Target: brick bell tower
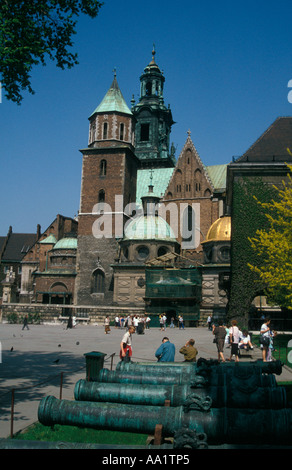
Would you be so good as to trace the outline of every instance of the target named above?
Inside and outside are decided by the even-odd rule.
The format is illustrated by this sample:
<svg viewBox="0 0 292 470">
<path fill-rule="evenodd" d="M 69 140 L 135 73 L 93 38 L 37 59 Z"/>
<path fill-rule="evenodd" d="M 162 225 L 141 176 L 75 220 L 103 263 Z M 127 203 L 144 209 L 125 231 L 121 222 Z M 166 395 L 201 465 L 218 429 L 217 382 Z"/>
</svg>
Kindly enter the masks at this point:
<svg viewBox="0 0 292 470">
<path fill-rule="evenodd" d="M 127 204 L 135 201 L 136 191 L 137 169 L 139 165 L 139 161 L 134 153 L 134 146 L 135 118 L 126 103 L 119 87 L 115 72 L 113 81 L 108 91 L 99 105 L 89 118 L 89 140 L 88 147 L 80 151 L 83 156 L 80 207 L 78 218 L 78 233 L 77 274 L 75 292 L 75 305 L 111 305 L 113 300 L 113 273 L 111 265 L 118 256 L 118 239 L 122 238 L 125 219 L 124 210 Z"/>
</svg>

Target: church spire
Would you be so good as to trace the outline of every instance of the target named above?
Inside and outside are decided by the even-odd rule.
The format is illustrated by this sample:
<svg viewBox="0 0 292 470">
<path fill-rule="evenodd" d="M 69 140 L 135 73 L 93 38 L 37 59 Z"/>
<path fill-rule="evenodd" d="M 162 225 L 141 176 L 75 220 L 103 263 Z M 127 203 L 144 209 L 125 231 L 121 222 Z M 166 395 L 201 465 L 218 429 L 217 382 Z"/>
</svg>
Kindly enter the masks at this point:
<svg viewBox="0 0 292 470">
<path fill-rule="evenodd" d="M 145 68 L 143 73 L 140 78 L 140 98 L 138 103 L 132 107 L 132 111 L 137 120 L 136 129 L 136 140 L 135 144 L 136 154 L 144 167 L 154 166 L 157 167 L 171 167 L 175 165 L 175 161 L 169 150 L 169 139 L 172 125 L 174 124 L 170 108 L 165 106 L 164 102 L 163 91 L 165 78 L 155 60 L 156 53 L 155 44 L 153 44 L 152 55 L 152 60 Z"/>
</svg>

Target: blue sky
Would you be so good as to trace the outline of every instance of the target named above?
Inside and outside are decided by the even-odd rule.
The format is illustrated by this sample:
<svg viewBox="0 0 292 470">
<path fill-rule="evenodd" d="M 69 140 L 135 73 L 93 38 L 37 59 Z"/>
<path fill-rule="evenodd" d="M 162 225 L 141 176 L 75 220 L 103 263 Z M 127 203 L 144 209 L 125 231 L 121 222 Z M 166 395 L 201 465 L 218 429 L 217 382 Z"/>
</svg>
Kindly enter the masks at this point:
<svg viewBox="0 0 292 470">
<path fill-rule="evenodd" d="M 165 74 L 164 100 L 170 105 L 175 123 L 170 139 L 177 147 L 177 157 L 185 142 L 188 130 L 204 164 L 209 165 L 229 163 L 233 156 L 240 156 L 268 128 L 277 117 L 292 115 L 292 104 L 288 102 L 288 82 L 292 78 L 291 1 L 268 2 L 260 0 L 199 2 L 194 0 L 169 1 L 106 0 L 98 17 L 94 20 L 81 16 L 78 23 L 78 32 L 74 39 L 79 58 L 79 65 L 68 71 L 61 71 L 52 63 L 34 68 L 32 75 L 32 84 L 36 95 L 25 94 L 22 106 L 6 101 L 3 91 L 0 107 L 1 210 L 0 235 L 6 235 L 11 224 L 15 233 L 36 231 L 38 222 L 44 231 L 59 213 L 74 218 L 79 208 L 82 159 L 79 150 L 86 147 L 88 142 L 88 118 L 104 96 L 112 82 L 114 66 L 117 70 L 117 79 L 128 106 L 134 93 L 137 102 L 139 95 L 139 78 L 151 58 L 152 43 L 156 48 L 156 62 Z"/>
</svg>

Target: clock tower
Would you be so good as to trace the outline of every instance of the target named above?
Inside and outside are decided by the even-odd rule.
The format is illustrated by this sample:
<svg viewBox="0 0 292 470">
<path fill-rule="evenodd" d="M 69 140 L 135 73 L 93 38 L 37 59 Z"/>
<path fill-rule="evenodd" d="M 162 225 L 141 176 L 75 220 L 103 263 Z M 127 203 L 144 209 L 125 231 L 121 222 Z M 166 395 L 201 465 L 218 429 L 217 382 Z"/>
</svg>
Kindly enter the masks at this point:
<svg viewBox="0 0 292 470">
<path fill-rule="evenodd" d="M 171 128 L 174 123 L 170 108 L 165 106 L 163 94 L 165 78 L 162 72 L 155 61 L 155 50 L 153 46 L 151 62 L 146 67 L 140 78 L 140 98 L 137 104 L 132 99 L 132 112 L 136 119 L 135 144 L 135 152 L 141 163 L 141 168 L 148 168 L 175 167 L 174 149 L 172 145 L 170 148 L 170 138 Z"/>
</svg>

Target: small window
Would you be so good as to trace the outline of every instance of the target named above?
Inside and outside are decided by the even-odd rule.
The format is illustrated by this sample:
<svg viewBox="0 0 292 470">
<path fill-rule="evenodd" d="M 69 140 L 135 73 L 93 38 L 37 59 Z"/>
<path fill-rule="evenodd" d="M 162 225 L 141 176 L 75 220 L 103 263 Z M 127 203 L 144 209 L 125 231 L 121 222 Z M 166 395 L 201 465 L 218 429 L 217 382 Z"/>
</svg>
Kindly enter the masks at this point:
<svg viewBox="0 0 292 470">
<path fill-rule="evenodd" d="M 103 138 L 104 140 L 108 138 L 108 123 L 106 122 L 104 122 L 103 127 Z"/>
<path fill-rule="evenodd" d="M 100 176 L 102 177 L 106 176 L 107 168 L 107 161 L 105 160 L 101 160 L 100 165 Z"/>
<path fill-rule="evenodd" d="M 150 124 L 148 123 L 146 124 L 141 124 L 141 135 L 140 137 L 141 141 L 149 141 L 149 134 Z"/>
<path fill-rule="evenodd" d="M 148 247 L 144 246 L 140 246 L 137 250 L 137 255 L 139 260 L 143 261 L 147 259 L 149 255 L 149 251 Z"/>
<path fill-rule="evenodd" d="M 120 140 L 124 140 L 124 123 L 121 123 L 120 126 Z"/>
<path fill-rule="evenodd" d="M 166 247 L 162 246 L 160 247 L 159 248 L 157 253 L 158 257 L 165 255 L 169 251 Z"/>
<path fill-rule="evenodd" d="M 98 198 L 98 202 L 101 203 L 105 202 L 105 192 L 104 190 L 100 190 L 99 193 Z"/>
<path fill-rule="evenodd" d="M 152 83 L 150 82 L 149 81 L 146 85 L 146 96 L 150 96 L 152 93 Z"/>
</svg>

